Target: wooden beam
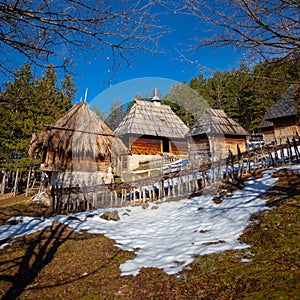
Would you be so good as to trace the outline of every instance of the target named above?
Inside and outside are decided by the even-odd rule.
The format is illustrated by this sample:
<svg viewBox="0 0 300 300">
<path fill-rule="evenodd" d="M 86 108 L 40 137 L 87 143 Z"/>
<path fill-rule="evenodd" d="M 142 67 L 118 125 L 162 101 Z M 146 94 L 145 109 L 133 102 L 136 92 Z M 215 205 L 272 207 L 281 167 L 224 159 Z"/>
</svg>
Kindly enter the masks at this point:
<svg viewBox="0 0 300 300">
<path fill-rule="evenodd" d="M 54 129 L 61 130 L 77 132 L 87 133 L 89 134 L 93 134 L 97 135 L 106 136 L 116 137 L 117 136 L 113 134 L 99 133 L 88 131 L 71 128 L 68 128 L 56 126 L 48 125 L 46 124 L 45 126 L 50 130 Z"/>
</svg>

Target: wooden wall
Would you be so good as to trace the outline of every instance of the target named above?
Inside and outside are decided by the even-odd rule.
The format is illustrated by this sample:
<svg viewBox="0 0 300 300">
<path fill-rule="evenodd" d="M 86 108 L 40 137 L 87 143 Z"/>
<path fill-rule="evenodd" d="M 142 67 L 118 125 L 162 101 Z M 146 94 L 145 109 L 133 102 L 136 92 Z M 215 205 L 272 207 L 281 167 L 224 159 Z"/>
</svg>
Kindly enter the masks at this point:
<svg viewBox="0 0 300 300">
<path fill-rule="evenodd" d="M 72 153 L 65 155 L 60 154 L 57 152 L 49 150 L 46 155 L 44 162 L 41 167 L 43 171 L 69 171 L 78 170 L 90 172 L 94 171 L 98 171 L 105 172 L 107 169 L 112 167 L 112 163 L 109 156 L 105 156 L 100 161 L 99 157 L 97 160 L 88 157 L 84 159 L 81 157 L 76 156 L 76 154 Z"/>
<path fill-rule="evenodd" d="M 190 138 L 189 141 L 189 155 L 192 156 L 203 156 L 207 155 L 210 156 L 210 144 L 208 139 L 207 136 L 195 136 L 197 137 Z"/>
<path fill-rule="evenodd" d="M 246 141 L 246 137 L 239 136 L 235 137 L 231 137 L 227 136 L 229 137 L 225 137 L 225 141 L 226 145 L 225 148 L 227 149 L 226 153 L 226 157 L 228 154 L 228 149 L 230 149 L 234 155 L 237 154 L 237 146 L 238 144 L 240 149 L 243 153 L 244 152 L 247 150 Z"/>
<path fill-rule="evenodd" d="M 275 136 L 274 127 L 266 127 L 268 128 L 264 128 L 262 131 L 263 138 L 264 142 L 266 145 L 271 144 L 275 142 Z"/>
<path fill-rule="evenodd" d="M 176 155 L 188 155 L 188 142 L 184 140 L 170 140 L 167 138 L 159 137 L 143 136 L 141 137 L 129 137 L 129 144 L 130 154 L 150 155 L 154 155 L 162 153 L 168 153 Z"/>
<path fill-rule="evenodd" d="M 159 139 L 150 138 L 144 137 L 139 137 L 137 138 L 133 137 L 129 137 L 129 144 L 130 154 L 142 154 L 151 155 L 156 154 L 162 152 L 162 144 L 161 146 L 162 141 Z"/>
<path fill-rule="evenodd" d="M 171 140 L 170 143 L 171 153 L 175 155 L 188 155 L 188 142 L 187 140 L 179 141 Z"/>
<path fill-rule="evenodd" d="M 109 155 L 93 157 L 95 155 L 90 152 L 86 153 L 82 151 L 78 153 L 74 152 L 70 146 L 70 149 L 63 151 L 62 148 L 55 149 L 51 148 L 44 148 L 44 157 L 43 162 L 41 165 L 41 170 L 48 172 L 54 176 L 53 179 L 57 178 L 58 181 L 65 179 L 67 183 L 70 182 L 70 178 L 80 178 L 79 173 L 87 174 L 91 174 L 92 177 L 94 173 L 95 174 L 102 174 L 101 177 L 106 177 L 106 174 L 110 174 L 109 177 L 110 179 L 112 172 L 112 163 L 111 158 Z"/>
<path fill-rule="evenodd" d="M 278 144 L 286 142 L 287 138 L 292 139 L 292 137 L 296 135 L 296 132 L 300 133 L 300 129 L 298 121 L 295 117 L 290 116 L 285 118 L 280 118 L 272 120 L 274 125 L 274 131 L 276 140 Z"/>
<path fill-rule="evenodd" d="M 196 136 L 189 139 L 189 159 L 196 164 L 205 162 L 205 161 L 213 159 L 222 159 L 228 156 L 228 150 L 230 149 L 234 155 L 237 154 L 237 145 L 239 145 L 241 152 L 246 151 L 246 136 L 212 136 L 208 137 L 205 135 L 200 136 Z"/>
</svg>

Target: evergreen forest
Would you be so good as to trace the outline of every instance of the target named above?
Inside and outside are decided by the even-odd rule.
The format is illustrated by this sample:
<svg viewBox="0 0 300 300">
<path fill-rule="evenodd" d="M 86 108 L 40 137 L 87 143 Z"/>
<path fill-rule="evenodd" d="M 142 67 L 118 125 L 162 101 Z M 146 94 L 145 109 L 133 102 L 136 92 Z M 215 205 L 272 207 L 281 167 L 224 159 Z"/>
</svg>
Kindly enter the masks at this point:
<svg viewBox="0 0 300 300">
<path fill-rule="evenodd" d="M 188 84 L 193 89 L 197 91 L 207 102 L 210 107 L 218 109 L 222 109 L 231 117 L 251 133 L 255 133 L 259 131 L 260 124 L 271 105 L 278 101 L 287 88 L 292 84 L 300 82 L 300 61 L 298 57 L 291 57 L 284 61 L 278 58 L 260 63 L 257 63 L 252 69 L 242 64 L 239 69 L 234 69 L 230 71 L 216 72 L 210 77 L 206 78 L 200 73 L 198 77 L 192 78 Z"/>
<path fill-rule="evenodd" d="M 31 166 L 37 166 L 41 163 L 39 158 L 29 158 L 28 154 L 29 144 L 33 135 L 45 130 L 47 124 L 52 124 L 68 110 L 72 107 L 72 100 L 75 98 L 76 90 L 73 80 L 69 74 L 60 79 L 54 67 L 50 65 L 46 68 L 40 77 L 33 73 L 31 66 L 26 63 L 18 69 L 13 72 L 13 80 L 4 84 L 4 89 L 0 94 L 0 117 L 1 121 L 0 132 L 0 164 L 2 172 L 6 172 L 7 177 L 12 176 L 17 169 L 21 172 L 25 171 Z"/>
</svg>

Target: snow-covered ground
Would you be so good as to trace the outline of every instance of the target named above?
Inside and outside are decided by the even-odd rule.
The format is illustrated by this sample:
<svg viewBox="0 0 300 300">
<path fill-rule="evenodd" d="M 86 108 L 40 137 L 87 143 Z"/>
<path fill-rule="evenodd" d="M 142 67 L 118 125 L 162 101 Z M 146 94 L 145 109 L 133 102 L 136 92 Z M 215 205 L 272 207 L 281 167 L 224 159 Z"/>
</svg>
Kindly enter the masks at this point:
<svg viewBox="0 0 300 300">
<path fill-rule="evenodd" d="M 211 200 L 215 195 L 206 194 L 202 196 L 175 202 L 150 203 L 149 207 L 145 209 L 140 206 L 118 208 L 120 221 L 106 221 L 100 217 L 106 209 L 102 209 L 74 214 L 75 218 L 63 215 L 44 219 L 24 217 L 16 217 L 22 221 L 15 225 L 8 225 L 0 226 L 0 240 L 29 234 L 45 228 L 52 225 L 54 221 L 64 223 L 77 232 L 84 230 L 90 233 L 102 234 L 116 241 L 116 245 L 122 249 L 134 251 L 137 257 L 120 265 L 122 275 L 136 275 L 142 267 L 151 267 L 160 268 L 169 274 L 176 274 L 191 263 L 196 255 L 202 255 L 226 250 L 244 248 L 249 246 L 239 242 L 238 238 L 249 224 L 249 216 L 266 208 L 265 203 L 259 196 L 274 185 L 277 180 L 271 176 L 276 169 L 264 171 L 262 178 L 247 181 L 244 189 L 235 191 L 231 197 L 225 195 L 219 205 Z M 299 170 L 299 165 L 292 167 Z M 3 243 L 2 248 L 9 245 Z"/>
</svg>

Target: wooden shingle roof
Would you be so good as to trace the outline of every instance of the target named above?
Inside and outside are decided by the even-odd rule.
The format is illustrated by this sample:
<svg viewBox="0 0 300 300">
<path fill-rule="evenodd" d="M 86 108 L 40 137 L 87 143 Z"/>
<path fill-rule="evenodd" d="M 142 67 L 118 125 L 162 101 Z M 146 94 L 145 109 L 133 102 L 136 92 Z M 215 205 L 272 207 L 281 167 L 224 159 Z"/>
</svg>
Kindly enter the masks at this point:
<svg viewBox="0 0 300 300">
<path fill-rule="evenodd" d="M 163 137 L 172 138 L 183 138 L 188 131 L 188 127 L 184 123 L 172 110 L 169 105 L 163 105 L 158 101 L 153 101 L 135 100 L 135 103 L 116 129 L 114 133 L 118 136 L 122 136 L 127 134 L 146 135 Z"/>
<path fill-rule="evenodd" d="M 224 110 L 218 109 L 214 109 L 208 108 L 200 118 L 193 128 L 188 132 L 188 136 L 196 136 L 205 134 L 206 135 L 233 135 L 246 136 L 250 135 L 244 128 L 226 114 Z"/>
<path fill-rule="evenodd" d="M 264 118 L 261 122 L 259 126 L 259 128 L 264 129 L 262 128 L 266 128 L 273 127 L 274 126 L 273 122 L 269 121 L 268 121 Z"/>
<path fill-rule="evenodd" d="M 271 107 L 265 118 L 266 121 L 271 121 L 271 120 L 283 117 L 293 116 L 297 115 L 296 97 L 299 97 L 299 84 L 292 84 L 286 91 L 282 96 L 280 100 Z"/>
</svg>

